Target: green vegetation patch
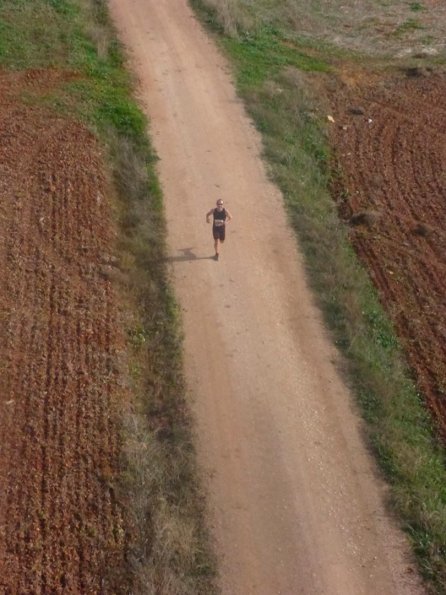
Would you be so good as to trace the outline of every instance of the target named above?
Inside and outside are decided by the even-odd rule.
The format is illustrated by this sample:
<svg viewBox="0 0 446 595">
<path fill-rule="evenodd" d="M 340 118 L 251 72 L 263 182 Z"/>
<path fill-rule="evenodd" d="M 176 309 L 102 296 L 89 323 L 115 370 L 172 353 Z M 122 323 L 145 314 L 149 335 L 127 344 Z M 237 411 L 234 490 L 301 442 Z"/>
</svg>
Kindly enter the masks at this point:
<svg viewBox="0 0 446 595">
<path fill-rule="evenodd" d="M 417 20 L 412 18 L 406 20 L 394 30 L 394 35 L 398 36 L 402 36 L 408 33 L 424 29 L 423 25 Z"/>
<path fill-rule="evenodd" d="M 70 10 L 66 9 L 68 14 L 64 14 L 59 4 L 67 5 L 69 2 L 54 2 L 42 0 L 18 0 L 14 2 L 10 0 L 4 0 L 0 5 L 0 62 L 3 67 L 19 70 L 26 68 L 53 67 L 57 66 L 72 65 L 77 61 L 78 53 L 75 44 L 76 39 L 86 41 L 82 36 L 79 27 L 79 8 L 71 3 Z"/>
<path fill-rule="evenodd" d="M 415 12 L 424 11 L 425 9 L 424 5 L 422 3 L 418 2 L 411 2 L 409 5 L 410 10 L 414 11 Z"/>
<path fill-rule="evenodd" d="M 286 66 L 294 66 L 305 71 L 316 71 L 325 72 L 329 70 L 328 64 L 299 50 L 281 36 L 278 30 L 272 27 L 264 27 L 253 32 L 246 32 L 236 38 L 226 38 L 224 43 L 231 56 L 238 65 L 239 85 L 248 87 L 258 85 L 277 74 Z"/>
</svg>

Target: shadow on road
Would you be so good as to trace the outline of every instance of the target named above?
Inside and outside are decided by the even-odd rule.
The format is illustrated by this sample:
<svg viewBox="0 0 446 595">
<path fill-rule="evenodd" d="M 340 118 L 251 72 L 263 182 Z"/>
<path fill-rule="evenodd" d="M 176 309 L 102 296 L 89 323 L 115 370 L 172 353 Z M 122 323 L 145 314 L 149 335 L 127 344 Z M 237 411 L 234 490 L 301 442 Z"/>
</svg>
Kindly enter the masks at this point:
<svg viewBox="0 0 446 595">
<path fill-rule="evenodd" d="M 214 259 L 214 256 L 198 256 L 193 252 L 193 248 L 185 248 L 177 250 L 183 254 L 176 256 L 169 256 L 164 259 L 165 262 L 177 262 L 190 261 L 208 259 Z"/>
</svg>

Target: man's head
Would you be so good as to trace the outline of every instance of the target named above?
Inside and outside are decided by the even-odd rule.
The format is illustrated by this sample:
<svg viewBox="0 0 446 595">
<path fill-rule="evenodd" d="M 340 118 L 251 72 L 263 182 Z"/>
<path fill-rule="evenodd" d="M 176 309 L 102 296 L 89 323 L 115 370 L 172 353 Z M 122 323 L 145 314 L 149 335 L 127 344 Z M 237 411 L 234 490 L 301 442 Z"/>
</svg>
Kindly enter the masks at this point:
<svg viewBox="0 0 446 595">
<path fill-rule="evenodd" d="M 217 207 L 218 209 L 222 209 L 223 207 L 223 200 L 219 199 L 216 202 Z"/>
</svg>

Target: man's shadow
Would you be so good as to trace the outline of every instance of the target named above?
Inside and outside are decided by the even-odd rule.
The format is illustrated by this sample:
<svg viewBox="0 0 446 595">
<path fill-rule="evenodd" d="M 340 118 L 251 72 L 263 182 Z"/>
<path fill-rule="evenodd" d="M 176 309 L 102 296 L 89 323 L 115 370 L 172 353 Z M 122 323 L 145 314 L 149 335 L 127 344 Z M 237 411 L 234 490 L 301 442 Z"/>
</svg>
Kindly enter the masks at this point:
<svg viewBox="0 0 446 595">
<path fill-rule="evenodd" d="M 165 262 L 181 262 L 198 260 L 209 259 L 214 259 L 214 256 L 197 256 L 193 251 L 194 248 L 185 248 L 177 250 L 183 254 L 176 256 L 169 256 L 164 259 Z"/>
</svg>

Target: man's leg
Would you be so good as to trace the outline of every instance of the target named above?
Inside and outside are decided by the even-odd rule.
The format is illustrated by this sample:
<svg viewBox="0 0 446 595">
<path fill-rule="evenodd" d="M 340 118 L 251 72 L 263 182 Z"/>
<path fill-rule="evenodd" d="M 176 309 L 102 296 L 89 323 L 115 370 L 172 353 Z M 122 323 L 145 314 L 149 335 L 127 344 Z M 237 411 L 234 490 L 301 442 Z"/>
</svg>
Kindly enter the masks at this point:
<svg viewBox="0 0 446 595">
<path fill-rule="evenodd" d="M 221 243 L 220 244 L 221 247 L 225 240 L 225 229 L 223 226 L 220 230 L 219 236 L 217 242 Z M 216 251 L 217 253 L 217 259 L 218 257 L 218 247 Z"/>
</svg>

